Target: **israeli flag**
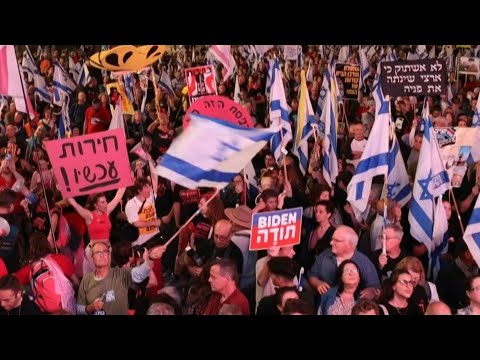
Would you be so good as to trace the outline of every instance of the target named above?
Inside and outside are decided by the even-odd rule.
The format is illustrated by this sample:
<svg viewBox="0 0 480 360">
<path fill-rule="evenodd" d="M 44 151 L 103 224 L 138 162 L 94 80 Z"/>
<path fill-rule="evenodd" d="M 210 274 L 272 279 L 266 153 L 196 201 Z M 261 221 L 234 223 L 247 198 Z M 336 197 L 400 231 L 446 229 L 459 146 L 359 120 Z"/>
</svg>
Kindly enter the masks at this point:
<svg viewBox="0 0 480 360">
<path fill-rule="evenodd" d="M 171 81 L 167 73 L 167 72 L 162 69 L 162 71 L 158 80 L 158 84 L 162 87 L 161 88 L 167 92 L 169 96 L 175 96 L 175 93 L 172 86 Z"/>
<path fill-rule="evenodd" d="M 477 199 L 476 203 L 463 237 L 472 255 L 478 266 L 480 266 L 480 195 Z"/>
<path fill-rule="evenodd" d="M 443 198 L 439 197 L 435 209 L 432 246 L 431 251 L 429 255 L 428 278 L 435 282 L 437 278 L 438 273 L 440 269 L 440 256 L 448 252 L 448 239 L 449 235 L 448 228 L 448 221 L 442 199 Z"/>
<path fill-rule="evenodd" d="M 474 127 L 480 127 L 480 101 L 477 100 L 477 102 L 474 114 L 472 121 L 473 128 Z M 451 87 L 450 90 L 451 92 Z"/>
<path fill-rule="evenodd" d="M 71 98 L 76 87 L 76 85 L 63 68 L 56 60 L 54 63 L 54 74 L 53 78 L 54 96 L 54 104 L 61 106 L 63 105 L 65 96 L 67 96 Z"/>
<path fill-rule="evenodd" d="M 361 88 L 363 92 L 366 90 L 365 86 L 366 80 L 368 77 L 370 72 L 370 68 L 366 53 L 364 48 L 360 48 L 360 61 L 361 73 L 360 80 L 361 84 L 360 85 L 360 90 Z"/>
<path fill-rule="evenodd" d="M 84 63 L 79 73 L 77 82 L 79 85 L 86 86 L 89 82 L 91 79 L 91 77 L 87 66 L 86 63 Z"/>
<path fill-rule="evenodd" d="M 289 141 L 293 139 L 291 127 L 289 120 L 289 108 L 286 101 L 285 92 L 282 79 L 282 75 L 280 69 L 278 59 L 275 59 L 272 74 L 272 83 L 270 101 L 270 116 L 271 126 L 279 131 L 273 135 L 271 142 L 271 150 L 276 160 L 279 164 L 282 156 L 282 149 L 285 148 Z M 280 131 L 283 131 L 283 142 L 282 137 Z"/>
<path fill-rule="evenodd" d="M 418 241 L 422 242 L 431 254 L 433 237 L 434 208 L 435 204 L 434 199 L 442 195 L 450 186 L 450 180 L 447 172 L 444 167 L 439 150 L 436 138 L 431 122 L 428 104 L 426 104 L 422 117 L 425 122 L 425 127 L 422 145 L 419 156 L 419 160 L 413 188 L 413 199 L 410 206 L 410 210 L 408 218 L 411 225 L 411 235 Z"/>
<path fill-rule="evenodd" d="M 350 203 L 357 219 L 360 221 L 367 207 L 370 193 L 372 180 L 374 176 L 387 174 L 388 170 L 389 150 L 389 144 L 390 112 L 390 103 L 383 95 L 381 86 L 377 86 L 373 94 L 376 105 L 376 111 L 375 120 L 366 147 L 358 164 L 354 175 L 348 187 L 348 195 L 347 199 Z"/>
<path fill-rule="evenodd" d="M 324 117 L 322 117 L 322 113 L 325 106 L 327 93 L 330 91 L 331 75 L 331 68 L 328 64 L 324 71 L 322 84 L 319 92 L 319 96 L 317 101 L 316 114 L 319 120 L 319 133 L 323 135 L 325 132 L 325 122 L 323 121 Z"/>
<path fill-rule="evenodd" d="M 388 163 L 387 192 L 387 198 L 395 201 L 402 207 L 408 203 L 412 196 L 410 184 L 404 161 L 402 157 L 396 136 L 393 136 L 392 145 L 390 149 Z"/>
<path fill-rule="evenodd" d="M 325 130 L 324 145 L 322 150 L 323 156 L 323 162 L 322 173 L 329 186 L 333 188 L 332 183 L 336 183 L 336 178 L 338 174 L 337 142 L 337 120 L 338 112 L 336 106 L 329 88 L 327 88 L 325 99 L 325 108 L 321 115 L 320 122 L 321 123 L 325 124 Z"/>
<path fill-rule="evenodd" d="M 158 175 L 191 189 L 199 187 L 211 187 L 222 188 L 229 184 L 237 174 L 241 172 L 256 154 L 270 139 L 274 133 L 279 131 L 279 128 L 260 129 L 243 127 L 217 119 L 191 114 L 191 121 L 189 126 L 172 144 L 155 170 Z"/>
</svg>

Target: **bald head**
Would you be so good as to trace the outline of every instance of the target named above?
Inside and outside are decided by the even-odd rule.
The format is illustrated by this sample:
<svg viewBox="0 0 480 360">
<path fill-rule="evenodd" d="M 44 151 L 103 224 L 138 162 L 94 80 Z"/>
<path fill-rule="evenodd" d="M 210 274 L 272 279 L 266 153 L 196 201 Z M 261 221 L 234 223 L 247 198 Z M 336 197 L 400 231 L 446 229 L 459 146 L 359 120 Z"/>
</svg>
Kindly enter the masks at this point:
<svg viewBox="0 0 480 360">
<path fill-rule="evenodd" d="M 444 303 L 440 301 L 436 301 L 431 303 L 427 306 L 427 308 L 425 314 L 426 315 L 452 315 L 450 308 Z"/>
<path fill-rule="evenodd" d="M 217 221 L 214 228 L 214 241 L 217 248 L 225 248 L 229 245 L 232 233 L 232 229 L 233 225 L 229 220 L 225 220 L 224 219 Z"/>
</svg>

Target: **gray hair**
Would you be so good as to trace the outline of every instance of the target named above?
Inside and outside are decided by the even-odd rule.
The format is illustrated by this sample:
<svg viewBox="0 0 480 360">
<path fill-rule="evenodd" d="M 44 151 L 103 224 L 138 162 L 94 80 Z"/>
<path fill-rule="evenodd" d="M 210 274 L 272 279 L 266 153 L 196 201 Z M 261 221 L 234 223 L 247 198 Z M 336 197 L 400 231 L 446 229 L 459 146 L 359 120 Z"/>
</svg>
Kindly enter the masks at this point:
<svg viewBox="0 0 480 360">
<path fill-rule="evenodd" d="M 147 315 L 175 315 L 175 311 L 173 307 L 171 305 L 163 303 L 153 303 L 149 308 L 147 312 Z"/>
<path fill-rule="evenodd" d="M 358 235 L 351 227 L 344 225 L 339 225 L 335 231 L 335 233 L 340 232 L 341 230 L 343 239 L 349 242 L 356 248 L 358 243 Z"/>
</svg>

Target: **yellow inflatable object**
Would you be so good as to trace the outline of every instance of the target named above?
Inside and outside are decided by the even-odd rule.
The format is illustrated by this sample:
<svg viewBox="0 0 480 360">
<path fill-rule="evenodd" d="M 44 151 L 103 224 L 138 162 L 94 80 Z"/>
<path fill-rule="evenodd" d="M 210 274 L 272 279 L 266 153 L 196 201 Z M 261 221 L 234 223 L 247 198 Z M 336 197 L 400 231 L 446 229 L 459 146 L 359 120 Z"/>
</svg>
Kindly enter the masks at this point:
<svg viewBox="0 0 480 360">
<path fill-rule="evenodd" d="M 164 45 L 146 45 L 138 47 L 130 45 L 122 45 L 114 48 L 96 53 L 90 57 L 90 64 L 95 67 L 103 70 L 112 71 L 129 71 L 136 72 L 150 65 L 161 58 L 161 55 L 165 52 L 166 46 Z"/>
</svg>

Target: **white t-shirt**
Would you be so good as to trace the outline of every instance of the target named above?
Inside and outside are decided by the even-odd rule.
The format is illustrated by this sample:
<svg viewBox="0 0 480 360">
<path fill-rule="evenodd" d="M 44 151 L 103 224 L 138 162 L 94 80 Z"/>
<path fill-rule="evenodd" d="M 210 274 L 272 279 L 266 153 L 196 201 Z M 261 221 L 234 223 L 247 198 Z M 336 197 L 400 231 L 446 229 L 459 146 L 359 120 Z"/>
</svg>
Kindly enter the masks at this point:
<svg viewBox="0 0 480 360">
<path fill-rule="evenodd" d="M 351 145 L 351 151 L 354 152 L 364 152 L 367 143 L 367 139 L 364 139 L 360 141 L 353 139 Z M 347 162 L 353 164 L 355 169 L 360 161 L 360 157 L 359 159 L 353 160 L 347 160 Z"/>
<path fill-rule="evenodd" d="M 130 199 L 127 203 L 125 208 L 125 212 L 127 216 L 127 219 L 130 224 L 137 221 L 152 221 L 157 219 L 154 199 L 152 191 L 149 198 L 147 198 L 140 214 L 139 211 L 142 205 L 143 201 L 139 200 L 136 196 Z M 132 245 L 141 245 L 150 239 L 154 236 L 159 233 L 159 228 L 155 226 L 151 226 L 147 227 L 139 228 L 139 236 L 137 240 L 132 243 Z"/>
</svg>

